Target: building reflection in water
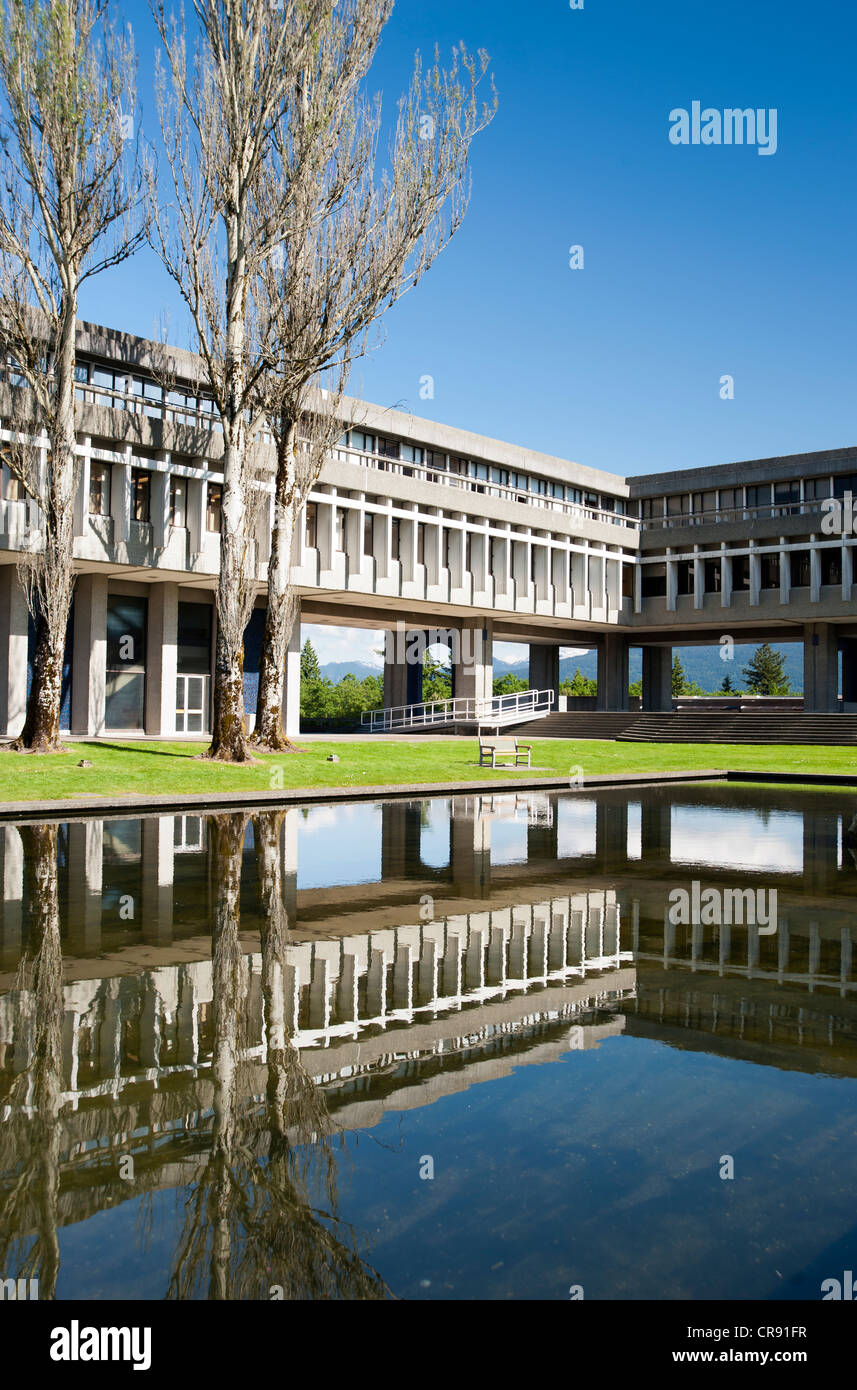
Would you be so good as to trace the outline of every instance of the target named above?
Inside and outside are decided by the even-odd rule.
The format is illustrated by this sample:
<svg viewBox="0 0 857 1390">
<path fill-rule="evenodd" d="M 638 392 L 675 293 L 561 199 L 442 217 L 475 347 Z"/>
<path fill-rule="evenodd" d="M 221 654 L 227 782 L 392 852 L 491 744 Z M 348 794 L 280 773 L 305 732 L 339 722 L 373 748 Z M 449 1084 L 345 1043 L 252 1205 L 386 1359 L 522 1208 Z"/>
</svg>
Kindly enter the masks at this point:
<svg viewBox="0 0 857 1390">
<path fill-rule="evenodd" d="M 852 910 L 856 868 L 848 847 L 853 813 L 824 794 L 789 795 L 780 788 L 687 787 L 657 792 L 444 798 L 358 807 L 351 820 L 327 808 L 0 827 L 5 898 L 0 936 L 0 1270 L 39 1281 L 41 1298 L 53 1296 L 59 1269 L 59 1231 L 113 1204 L 175 1188 L 186 1194 L 166 1295 L 173 1298 L 378 1297 L 388 1294 L 362 1237 L 338 1218 L 336 1137 L 375 1125 L 390 1110 L 407 1109 L 622 1032 L 779 1067 L 856 1075 Z M 780 930 L 768 937 L 751 927 L 672 926 L 666 911 L 669 891 L 696 878 L 709 884 L 777 887 Z"/>
</svg>

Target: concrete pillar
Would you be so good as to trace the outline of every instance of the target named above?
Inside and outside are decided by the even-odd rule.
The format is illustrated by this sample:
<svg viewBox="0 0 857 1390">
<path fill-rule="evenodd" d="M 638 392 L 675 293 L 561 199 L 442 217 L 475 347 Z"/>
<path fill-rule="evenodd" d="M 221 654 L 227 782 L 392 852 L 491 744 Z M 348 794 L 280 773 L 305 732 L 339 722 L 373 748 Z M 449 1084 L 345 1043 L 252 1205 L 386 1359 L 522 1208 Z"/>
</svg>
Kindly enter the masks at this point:
<svg viewBox="0 0 857 1390">
<path fill-rule="evenodd" d="M 389 629 L 386 634 L 383 696 L 385 708 L 399 707 L 408 703 L 408 670 L 405 658 L 405 634 L 402 630 Z"/>
<path fill-rule="evenodd" d="M 420 877 L 422 873 L 420 861 L 421 826 L 421 808 L 419 803 L 398 801 L 382 804 L 382 880 Z"/>
<path fill-rule="evenodd" d="M 488 620 L 484 626 L 463 628 L 457 635 L 457 640 L 453 643 L 452 656 L 453 694 L 455 698 L 491 700 L 493 693 L 493 624 Z"/>
<path fill-rule="evenodd" d="M 482 814 L 479 800 L 462 797 L 452 799 L 450 821 L 450 869 L 452 880 L 457 890 L 466 896 L 481 898 L 487 895 L 490 890 L 490 870 L 491 824 L 490 819 Z"/>
<path fill-rule="evenodd" d="M 147 734 L 170 738 L 176 734 L 178 603 L 178 585 L 174 583 L 155 583 L 149 587 L 147 634 L 145 728 Z"/>
<path fill-rule="evenodd" d="M 656 794 L 643 797 L 641 805 L 641 857 L 645 860 L 653 859 L 669 861 L 671 857 L 671 810 L 670 803 Z"/>
<path fill-rule="evenodd" d="M 22 938 L 22 925 L 24 886 L 24 868 L 23 845 L 19 831 L 14 825 L 0 826 L 0 857 L 2 861 L 2 878 L 3 898 L 0 907 L 2 914 L 2 930 L 0 934 L 0 959 L 9 970 L 17 964 L 20 957 Z"/>
<path fill-rule="evenodd" d="M 603 636 L 598 649 L 597 668 L 597 709 L 620 711 L 629 709 L 628 685 L 629 681 L 629 638 L 613 633 L 608 633 Z"/>
<path fill-rule="evenodd" d="M 73 660 L 71 731 L 76 734 L 95 735 L 103 732 L 105 721 L 106 656 L 107 648 L 107 580 L 105 576 L 92 574 L 78 577 L 75 587 L 75 634 Z"/>
<path fill-rule="evenodd" d="M 541 823 L 529 824 L 527 830 L 527 857 L 529 863 L 538 860 L 542 862 L 555 862 L 558 857 L 558 827 L 557 818 L 556 815 L 550 823 Z"/>
<path fill-rule="evenodd" d="M 620 802 L 606 802 L 600 799 L 596 802 L 596 854 L 601 872 L 610 873 L 627 867 L 628 813 L 628 803 L 624 800 Z"/>
<path fill-rule="evenodd" d="M 287 651 L 282 711 L 283 730 L 288 738 L 297 738 L 300 733 L 300 701 L 301 679 L 300 659 L 301 649 L 301 618 L 299 609 L 295 616 Z"/>
<path fill-rule="evenodd" d="M 142 822 L 142 872 L 143 894 L 141 921 L 143 940 L 151 943 L 166 944 L 171 943 L 173 932 L 174 872 L 174 838 L 175 818 L 171 816 L 145 818 Z"/>
<path fill-rule="evenodd" d="M 427 642 L 427 633 L 423 631 L 422 642 L 418 644 L 418 631 L 406 630 L 400 627 L 388 633 L 385 650 L 384 683 L 384 707 L 389 708 L 420 703 L 422 699 L 422 681 L 423 675 L 422 658 Z"/>
<path fill-rule="evenodd" d="M 5 564 L 0 569 L 0 735 L 15 737 L 21 732 L 25 719 L 27 695 L 28 624 L 28 609 L 23 589 L 18 580 L 15 564 Z"/>
<path fill-rule="evenodd" d="M 851 712 L 857 712 L 857 639 L 847 638 L 842 641 L 842 661 L 843 701 L 845 710 Z"/>
<path fill-rule="evenodd" d="M 283 897 L 290 927 L 294 927 L 297 919 L 297 893 L 299 830 L 300 811 L 296 808 L 291 808 L 284 813 L 281 832 L 281 850 Z"/>
<path fill-rule="evenodd" d="M 838 876 L 837 859 L 839 828 L 839 817 L 836 811 L 813 807 L 805 807 L 803 814 L 803 865 L 802 882 L 804 891 L 821 894 L 832 891 Z"/>
<path fill-rule="evenodd" d="M 71 950 L 87 952 L 99 949 L 101 944 L 103 851 L 103 821 L 71 822 L 69 827 L 68 914 L 68 942 Z"/>
<path fill-rule="evenodd" d="M 672 707 L 672 647 L 642 646 L 642 708 L 646 711 L 670 711 Z"/>
<path fill-rule="evenodd" d="M 838 708 L 838 651 L 836 630 L 833 625 L 825 623 L 804 624 L 804 709 L 808 712 L 836 712 Z"/>
<path fill-rule="evenodd" d="M 92 444 L 91 437 L 85 437 L 78 453 L 78 465 L 77 486 L 74 499 L 74 519 L 73 524 L 75 536 L 84 536 L 88 529 L 90 482 L 91 476 Z"/>
<path fill-rule="evenodd" d="M 559 645 L 530 644 L 529 649 L 529 684 L 531 689 L 541 691 L 550 690 L 554 692 L 554 710 L 558 710 L 560 674 L 560 649 Z"/>
</svg>

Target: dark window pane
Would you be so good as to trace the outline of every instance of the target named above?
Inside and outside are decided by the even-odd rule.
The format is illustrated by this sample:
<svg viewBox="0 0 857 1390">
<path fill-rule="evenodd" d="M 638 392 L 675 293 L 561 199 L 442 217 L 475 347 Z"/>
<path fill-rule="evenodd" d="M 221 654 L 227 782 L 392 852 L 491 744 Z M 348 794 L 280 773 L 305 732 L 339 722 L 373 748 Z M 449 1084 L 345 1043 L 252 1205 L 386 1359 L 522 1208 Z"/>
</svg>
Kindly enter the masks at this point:
<svg viewBox="0 0 857 1390">
<path fill-rule="evenodd" d="M 181 601 L 178 606 L 177 659 L 177 670 L 180 675 L 199 674 L 208 674 L 211 668 L 212 605 Z"/>
<path fill-rule="evenodd" d="M 120 595 L 109 595 L 107 605 L 107 671 L 145 670 L 145 652 L 147 599 Z"/>
</svg>

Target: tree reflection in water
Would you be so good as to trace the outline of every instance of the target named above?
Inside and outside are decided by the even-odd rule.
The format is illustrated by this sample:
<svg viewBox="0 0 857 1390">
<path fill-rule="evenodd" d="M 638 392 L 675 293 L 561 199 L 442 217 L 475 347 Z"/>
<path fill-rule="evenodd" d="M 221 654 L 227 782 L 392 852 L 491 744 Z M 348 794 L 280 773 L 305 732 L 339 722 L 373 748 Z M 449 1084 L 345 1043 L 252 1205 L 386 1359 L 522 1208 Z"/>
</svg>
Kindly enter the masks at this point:
<svg viewBox="0 0 857 1390">
<path fill-rule="evenodd" d="M 27 1065 L 14 1076 L 5 1100 L 7 1116 L 0 1128 L 0 1171 L 4 1175 L 0 1232 L 0 1269 L 6 1277 L 38 1280 L 38 1298 L 54 1299 L 59 1269 L 58 1212 L 61 1140 L 59 1113 L 62 1077 L 63 972 L 57 873 L 57 825 L 22 825 L 19 830 L 23 844 L 29 919 L 29 949 L 21 958 L 14 987 L 16 1040 L 26 1048 Z"/>
<path fill-rule="evenodd" d="M 286 1012 L 286 947 L 289 931 L 283 896 L 280 839 L 282 812 L 266 812 L 254 817 L 257 870 L 262 910 L 262 981 L 267 1051 L 267 1083 L 264 1103 L 252 1102 L 251 1063 L 246 1056 L 250 972 L 239 942 L 239 900 L 246 817 L 239 814 L 215 816 L 210 821 L 217 902 L 212 940 L 214 1117 L 209 1157 L 186 1203 L 184 1224 L 167 1293 L 169 1298 L 254 1299 L 281 1296 L 286 1299 L 372 1299 L 389 1296 L 385 1284 L 360 1253 L 354 1229 L 340 1220 L 337 1210 L 336 1169 L 325 1105 L 289 1036 Z"/>
</svg>

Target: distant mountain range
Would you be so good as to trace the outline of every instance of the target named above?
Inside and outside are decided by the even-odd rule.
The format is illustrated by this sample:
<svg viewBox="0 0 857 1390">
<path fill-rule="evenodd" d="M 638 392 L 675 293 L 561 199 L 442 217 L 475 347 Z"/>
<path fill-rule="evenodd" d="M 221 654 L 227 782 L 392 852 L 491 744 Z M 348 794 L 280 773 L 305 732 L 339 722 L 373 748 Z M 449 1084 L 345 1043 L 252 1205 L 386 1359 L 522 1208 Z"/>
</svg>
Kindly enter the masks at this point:
<svg viewBox="0 0 857 1390">
<path fill-rule="evenodd" d="M 329 679 L 336 685 L 347 675 L 352 674 L 359 680 L 372 676 L 382 675 L 382 667 L 358 661 L 340 661 L 322 664 L 320 668 L 322 677 Z"/>
<path fill-rule="evenodd" d="M 679 655 L 688 681 L 696 681 L 706 692 L 715 692 L 720 689 L 725 675 L 729 675 L 735 688 L 746 685 L 741 671 L 749 662 L 758 644 L 736 644 L 733 661 L 727 662 L 721 660 L 719 647 L 677 647 L 672 650 Z M 381 667 L 358 661 L 327 662 L 321 666 L 322 675 L 336 684 L 347 674 L 353 674 L 358 680 L 381 674 Z M 784 667 L 794 693 L 801 694 L 803 687 L 803 654 L 801 644 L 771 644 L 784 655 Z M 593 650 L 578 656 L 562 657 L 560 661 L 560 676 L 562 680 L 571 679 L 578 668 L 586 678 L 595 678 L 597 673 L 597 653 Z M 511 673 L 525 680 L 529 678 L 528 661 L 509 663 L 498 658 L 494 662 L 494 675 L 499 677 Z M 639 648 L 632 648 L 630 655 L 630 682 L 640 680 L 642 671 L 642 655 Z"/>
<path fill-rule="evenodd" d="M 722 684 L 725 675 L 729 674 L 734 688 L 738 689 L 747 684 L 741 672 L 748 664 L 759 644 L 736 644 L 733 661 L 725 662 L 721 659 L 719 647 L 675 647 L 672 655 L 678 654 L 688 680 L 697 682 L 705 691 L 716 692 Z M 799 695 L 803 689 L 803 652 L 800 644 L 771 644 L 773 648 L 783 654 L 785 671 L 794 692 Z M 578 667 L 584 677 L 595 678 L 597 674 L 597 653 L 593 650 L 578 656 L 560 658 L 560 680 L 571 679 Z M 494 676 L 503 676 L 506 672 L 528 679 L 528 661 L 511 664 L 498 659 L 494 663 Z M 640 648 L 631 648 L 629 665 L 629 681 L 633 682 L 640 679 L 642 674 L 642 654 Z"/>
</svg>

